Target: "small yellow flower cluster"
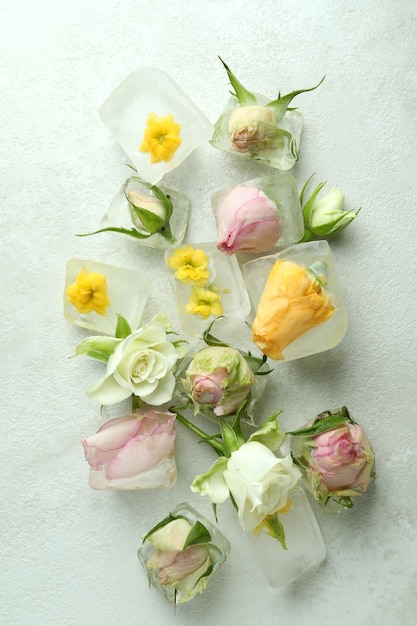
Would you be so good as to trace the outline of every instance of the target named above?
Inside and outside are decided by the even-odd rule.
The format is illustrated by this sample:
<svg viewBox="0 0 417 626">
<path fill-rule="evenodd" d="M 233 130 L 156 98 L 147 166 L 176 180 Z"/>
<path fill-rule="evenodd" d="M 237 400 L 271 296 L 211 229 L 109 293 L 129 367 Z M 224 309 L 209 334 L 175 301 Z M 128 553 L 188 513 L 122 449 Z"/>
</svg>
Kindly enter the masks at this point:
<svg viewBox="0 0 417 626">
<path fill-rule="evenodd" d="M 139 148 L 140 152 L 150 153 L 150 159 L 151 163 L 158 163 L 162 161 L 170 161 L 173 157 L 176 151 L 182 142 L 182 139 L 179 137 L 181 125 L 176 123 L 172 114 L 161 117 L 152 112 L 147 117 L 143 140 Z"/>
<path fill-rule="evenodd" d="M 186 246 L 182 248 L 177 248 L 167 260 L 168 266 L 175 271 L 175 278 L 184 285 L 190 285 L 192 290 L 188 302 L 185 307 L 186 313 L 199 316 L 206 321 L 211 315 L 218 316 L 223 314 L 223 309 L 217 287 L 212 283 L 210 283 L 209 258 L 205 252 L 200 249 L 196 249 L 191 246 Z"/>
<path fill-rule="evenodd" d="M 95 272 L 90 272 L 84 268 L 77 276 L 75 282 L 67 288 L 66 293 L 68 300 L 77 310 L 80 314 L 86 314 L 94 311 L 102 316 L 106 316 L 106 310 L 110 305 L 110 301 L 107 294 L 107 283 L 105 275 Z"/>
</svg>

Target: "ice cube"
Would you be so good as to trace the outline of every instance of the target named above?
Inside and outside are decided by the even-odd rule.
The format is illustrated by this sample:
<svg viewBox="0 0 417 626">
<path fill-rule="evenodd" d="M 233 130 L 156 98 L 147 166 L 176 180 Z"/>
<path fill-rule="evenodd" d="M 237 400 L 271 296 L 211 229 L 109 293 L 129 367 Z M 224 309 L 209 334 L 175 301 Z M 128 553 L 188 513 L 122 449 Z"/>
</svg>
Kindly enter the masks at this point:
<svg viewBox="0 0 417 626">
<path fill-rule="evenodd" d="M 279 541 L 262 531 L 256 537 L 252 532 L 248 536 L 249 540 L 254 552 L 255 558 L 263 571 L 271 587 L 276 588 L 284 586 L 323 561 L 326 555 L 326 550 L 317 521 L 306 495 L 302 487 L 298 487 L 294 493 L 290 495 L 292 506 L 288 512 L 279 515 L 279 520 L 284 528 L 287 550 L 283 549 Z"/>
<path fill-rule="evenodd" d="M 138 69 L 128 76 L 112 93 L 98 110 L 101 120 L 115 138 L 131 160 L 141 178 L 151 183 L 156 183 L 169 171 L 179 166 L 182 162 L 195 148 L 209 139 L 212 133 L 212 124 L 167 73 L 157 68 L 150 67 Z M 172 114 L 175 123 L 180 125 L 179 137 L 182 141 L 177 148 L 169 153 L 170 159 L 152 163 L 150 153 L 141 151 L 141 147 L 148 117 L 153 112 L 159 119 Z"/>
<path fill-rule="evenodd" d="M 138 328 L 151 288 L 151 277 L 142 272 L 122 268 L 90 260 L 74 258 L 68 261 L 66 271 L 64 297 L 64 316 L 70 323 L 105 334 L 114 335 L 119 313 L 127 320 L 133 331 Z M 84 271 L 88 274 L 96 273 L 105 278 L 100 284 L 104 282 L 107 286 L 106 292 L 108 303 L 101 311 L 103 315 L 93 309 L 89 312 L 82 312 L 70 300 L 67 294 L 67 289 L 77 281 L 77 277 Z M 94 282 L 91 283 L 92 291 L 87 296 L 93 298 Z"/>
<path fill-rule="evenodd" d="M 273 255 L 268 255 L 245 263 L 242 267 L 242 272 L 246 286 L 252 305 L 250 321 L 253 322 L 269 273 L 278 259 L 284 259 L 298 264 L 307 268 L 317 263 L 321 263 L 326 273 L 327 284 L 323 287 L 329 294 L 335 308 L 334 312 L 328 320 L 303 333 L 285 348 L 282 352 L 283 360 L 287 361 L 307 356 L 333 348 L 342 340 L 347 328 L 347 319 L 341 290 L 329 245 L 326 240 L 320 240 L 297 244 Z"/>
</svg>

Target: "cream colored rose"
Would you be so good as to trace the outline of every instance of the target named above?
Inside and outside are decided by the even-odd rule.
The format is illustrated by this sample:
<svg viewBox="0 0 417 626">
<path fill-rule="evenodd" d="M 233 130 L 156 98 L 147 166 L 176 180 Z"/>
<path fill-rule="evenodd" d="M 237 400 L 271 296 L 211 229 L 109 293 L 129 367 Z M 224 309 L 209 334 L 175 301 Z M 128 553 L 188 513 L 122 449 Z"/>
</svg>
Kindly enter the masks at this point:
<svg viewBox="0 0 417 626">
<path fill-rule="evenodd" d="M 116 403 L 128 398 L 133 394 L 148 404 L 155 406 L 161 405 L 171 400 L 175 384 L 173 369 L 180 355 L 168 338 L 163 323 L 153 320 L 128 336 L 117 345 L 107 361 L 107 370 L 105 376 L 88 387 L 87 394 L 91 399 L 96 400 L 103 405 L 108 405 Z"/>
</svg>

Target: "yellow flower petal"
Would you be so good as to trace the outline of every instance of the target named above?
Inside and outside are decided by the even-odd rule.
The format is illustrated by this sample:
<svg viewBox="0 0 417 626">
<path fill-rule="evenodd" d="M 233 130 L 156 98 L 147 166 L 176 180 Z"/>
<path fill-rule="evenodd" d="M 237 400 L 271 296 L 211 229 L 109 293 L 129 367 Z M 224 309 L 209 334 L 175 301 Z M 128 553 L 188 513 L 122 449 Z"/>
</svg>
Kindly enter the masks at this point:
<svg viewBox="0 0 417 626">
<path fill-rule="evenodd" d="M 223 308 L 221 303 L 219 294 L 209 289 L 194 288 L 189 301 L 185 308 L 186 313 L 194 315 L 198 315 L 204 319 L 207 319 L 211 316 L 218 316 L 223 314 Z M 215 286 L 211 286 L 214 290 Z"/>
<path fill-rule="evenodd" d="M 94 311 L 100 315 L 105 316 L 107 307 L 111 305 L 107 293 L 107 284 L 106 277 L 102 274 L 95 272 L 89 272 L 85 267 L 77 276 L 75 282 L 67 288 L 66 293 L 68 300 L 77 310 L 80 314 L 87 314 Z"/>
<path fill-rule="evenodd" d="M 332 303 L 330 295 L 323 289 L 314 275 L 303 266 L 286 260 L 277 260 L 269 275 L 259 303 L 257 313 L 252 328 L 252 339 L 264 354 L 273 359 L 283 359 L 282 352 L 287 346 L 300 336 L 312 328 L 327 321 L 333 315 L 335 308 Z"/>
<path fill-rule="evenodd" d="M 200 249 L 196 249 L 191 246 L 186 246 L 183 248 L 177 248 L 171 256 L 167 259 L 167 263 L 170 268 L 175 270 L 175 278 L 184 284 L 191 283 L 202 287 L 207 285 L 210 274 L 208 268 L 209 258 L 204 251 Z"/>
<path fill-rule="evenodd" d="M 151 163 L 157 163 L 163 161 L 169 162 L 173 157 L 176 151 L 182 142 L 182 139 L 179 137 L 181 125 L 176 123 L 172 114 L 163 117 L 159 117 L 154 113 L 150 113 L 147 118 L 143 139 L 139 147 L 140 152 L 150 153 L 150 159 Z"/>
</svg>

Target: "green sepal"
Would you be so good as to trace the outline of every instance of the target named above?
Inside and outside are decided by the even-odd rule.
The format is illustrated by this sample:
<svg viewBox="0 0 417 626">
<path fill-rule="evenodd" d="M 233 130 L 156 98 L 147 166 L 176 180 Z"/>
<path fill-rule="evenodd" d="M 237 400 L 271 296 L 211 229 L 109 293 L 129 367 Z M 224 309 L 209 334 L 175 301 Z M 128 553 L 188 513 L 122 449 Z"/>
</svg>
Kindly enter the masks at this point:
<svg viewBox="0 0 417 626">
<path fill-rule="evenodd" d="M 78 237 L 83 237 L 97 234 L 105 232 L 116 232 L 127 235 L 131 236 L 137 239 L 145 239 L 151 236 L 151 234 L 144 234 L 140 233 L 134 228 L 128 229 L 120 227 L 108 227 L 87 233 L 77 234 Z"/>
<path fill-rule="evenodd" d="M 263 530 L 267 534 L 276 539 L 280 542 L 283 549 L 287 551 L 287 546 L 285 540 L 285 531 L 283 526 L 278 517 L 278 513 L 274 513 L 276 514 L 269 515 L 263 520 L 266 525 Z"/>
<path fill-rule="evenodd" d="M 238 433 L 236 433 L 233 427 L 224 420 L 220 418 L 221 435 L 227 451 L 227 456 L 231 456 L 231 453 L 239 449 L 239 448 L 245 440 L 242 441 Z"/>
<path fill-rule="evenodd" d="M 288 107 L 291 102 L 293 98 L 300 94 L 315 90 L 321 85 L 324 80 L 325 76 L 318 82 L 318 84 L 311 88 L 297 90 L 283 96 L 279 94 L 277 99 L 269 102 L 265 105 L 269 108 L 272 109 L 276 117 L 276 120 L 279 121 L 287 111 Z"/>
<path fill-rule="evenodd" d="M 117 313 L 117 323 L 115 333 L 115 337 L 121 339 L 123 339 L 130 335 L 132 332 L 130 325 L 126 319 L 121 315 Z"/>
<path fill-rule="evenodd" d="M 233 87 L 234 91 L 230 91 L 231 95 L 243 106 L 250 105 L 257 105 L 257 99 L 255 95 L 244 87 L 232 72 L 219 55 L 218 59 L 219 58 L 225 69 L 228 75 L 229 80 L 232 87 Z"/>
<path fill-rule="evenodd" d="M 212 503 L 212 508 L 214 517 L 216 521 L 216 523 L 218 523 L 217 508 L 217 503 Z"/>
<path fill-rule="evenodd" d="M 230 345 L 220 340 L 211 334 L 211 330 L 214 323 L 223 316 L 218 316 L 212 321 L 203 333 L 202 339 L 208 346 L 213 347 L 231 347 Z"/>
<path fill-rule="evenodd" d="M 251 435 L 248 440 L 250 442 L 256 441 L 264 445 L 273 452 L 279 450 L 286 437 L 286 433 L 281 428 L 277 419 L 278 415 L 282 414 L 281 410 L 269 417 L 261 428 L 260 428 Z"/>
<path fill-rule="evenodd" d="M 302 207 L 304 223 L 307 228 L 311 222 L 311 217 L 316 199 L 321 190 L 325 186 L 326 180 L 317 186 L 309 198 L 304 206 Z M 301 192 L 300 197 L 301 206 L 302 205 L 305 191 L 307 186 L 311 179 L 314 173 L 306 182 Z"/>
<path fill-rule="evenodd" d="M 106 363 L 117 345 L 120 341 L 120 339 L 106 336 L 99 336 L 95 337 L 89 337 L 80 342 L 76 347 L 76 356 L 83 355 L 102 361 Z"/>
<path fill-rule="evenodd" d="M 161 230 L 165 224 L 165 220 L 151 211 L 137 206 L 130 202 L 130 204 L 134 212 L 141 222 L 146 230 L 151 234 L 154 234 L 161 231 Z"/>
<path fill-rule="evenodd" d="M 173 211 L 173 205 L 169 195 L 165 194 L 160 188 L 155 185 L 150 185 L 144 181 L 142 181 L 146 186 L 147 184 L 149 188 L 154 194 L 157 199 L 160 200 L 164 207 L 166 214 L 166 222 L 169 222 Z"/>
<path fill-rule="evenodd" d="M 313 437 L 333 429 L 347 422 L 355 424 L 354 420 L 352 419 L 346 406 L 344 406 L 339 410 L 334 412 L 328 411 L 321 414 L 317 417 L 314 423 L 310 426 L 293 431 L 286 432 L 288 434 L 294 436 L 309 436 Z"/>
<path fill-rule="evenodd" d="M 142 540 L 142 544 L 153 534 L 158 530 L 162 528 L 173 521 L 182 517 L 183 516 L 174 516 L 170 514 L 157 524 L 144 536 Z"/>
<path fill-rule="evenodd" d="M 234 348 L 244 357 L 254 375 L 264 376 L 274 371 L 271 369 L 260 371 L 260 368 L 267 362 L 267 358 L 264 354 L 262 357 L 255 357 L 251 352 L 247 352 Z M 223 316 L 218 316 L 212 321 L 203 333 L 202 340 L 210 347 L 226 347 L 230 348 L 233 347 L 214 336 L 211 332 L 212 327 L 215 322 Z"/>
<path fill-rule="evenodd" d="M 183 549 L 184 550 L 190 546 L 194 545 L 205 544 L 211 541 L 211 536 L 209 532 L 205 526 L 200 522 L 196 521 L 193 525 L 188 535 L 184 544 Z"/>
</svg>

